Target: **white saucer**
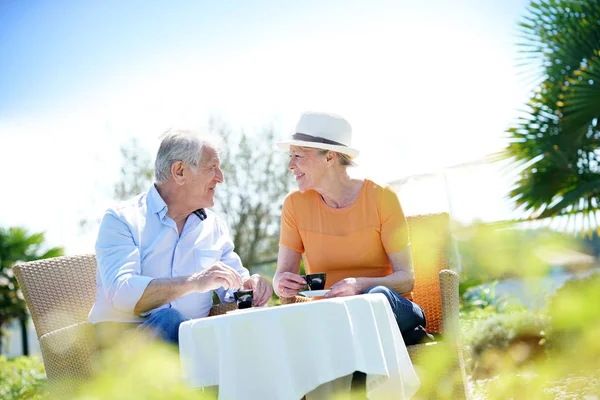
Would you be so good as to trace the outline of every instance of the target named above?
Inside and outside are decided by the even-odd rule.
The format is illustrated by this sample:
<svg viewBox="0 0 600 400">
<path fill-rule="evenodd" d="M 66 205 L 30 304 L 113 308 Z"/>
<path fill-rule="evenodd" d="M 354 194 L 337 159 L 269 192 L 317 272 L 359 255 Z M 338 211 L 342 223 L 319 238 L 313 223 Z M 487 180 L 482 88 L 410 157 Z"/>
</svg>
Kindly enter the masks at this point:
<svg viewBox="0 0 600 400">
<path fill-rule="evenodd" d="M 266 304 L 265 306 L 255 306 L 250 308 L 242 309 L 237 309 L 225 312 L 227 313 L 225 314 L 243 313 L 244 312 L 261 310 L 262 309 L 267 308 Z"/>
<path fill-rule="evenodd" d="M 237 309 L 229 311 L 226 312 L 226 314 L 242 313 L 248 311 L 252 310 L 252 308 L 248 308 L 246 309 Z"/>
<path fill-rule="evenodd" d="M 302 295 L 310 298 L 313 297 L 319 297 L 323 296 L 330 291 L 330 289 L 326 289 L 324 290 L 316 290 L 302 291 L 298 293 Z"/>
</svg>

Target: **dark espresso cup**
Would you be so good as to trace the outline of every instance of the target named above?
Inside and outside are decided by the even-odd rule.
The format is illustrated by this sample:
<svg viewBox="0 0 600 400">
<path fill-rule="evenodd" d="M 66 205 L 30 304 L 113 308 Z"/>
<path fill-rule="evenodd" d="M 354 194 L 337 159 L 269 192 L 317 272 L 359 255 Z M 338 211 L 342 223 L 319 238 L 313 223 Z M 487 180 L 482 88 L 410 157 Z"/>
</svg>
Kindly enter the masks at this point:
<svg viewBox="0 0 600 400">
<path fill-rule="evenodd" d="M 322 290 L 325 288 L 326 278 L 326 273 L 315 273 L 311 274 L 308 274 L 302 277 L 306 280 L 307 284 L 308 290 Z"/>
<path fill-rule="evenodd" d="M 253 298 L 253 290 L 240 290 L 236 292 L 234 292 L 234 297 L 236 301 L 239 310 L 240 309 L 252 308 Z"/>
</svg>

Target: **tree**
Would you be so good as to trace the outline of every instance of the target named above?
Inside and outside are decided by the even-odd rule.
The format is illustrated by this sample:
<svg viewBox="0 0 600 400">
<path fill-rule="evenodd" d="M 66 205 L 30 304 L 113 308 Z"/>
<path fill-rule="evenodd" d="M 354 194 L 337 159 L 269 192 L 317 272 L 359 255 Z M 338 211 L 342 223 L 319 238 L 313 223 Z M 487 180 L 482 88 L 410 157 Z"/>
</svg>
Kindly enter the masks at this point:
<svg viewBox="0 0 600 400">
<path fill-rule="evenodd" d="M 3 333 L 2 328 L 9 324 L 17 318 L 20 322 L 22 334 L 23 354 L 28 355 L 27 322 L 28 318 L 27 307 L 12 271 L 12 266 L 19 262 L 26 262 L 40 259 L 56 257 L 63 255 L 65 250 L 61 247 L 55 247 L 44 251 L 44 244 L 45 240 L 44 233 L 37 233 L 31 234 L 23 228 L 13 227 L 8 229 L 0 228 L 0 340 Z"/>
<path fill-rule="evenodd" d="M 234 133 L 224 124 L 212 120 L 209 128 L 223 138 L 224 142 L 221 165 L 226 181 L 217 187 L 215 209 L 228 223 L 236 250 L 245 266 L 249 267 L 276 259 L 278 245 L 280 212 L 284 197 L 289 191 L 291 182 L 290 175 L 286 168 L 287 163 L 285 154 L 276 150 L 274 144 L 276 134 L 273 128 L 265 129 L 254 136 L 249 135 L 244 132 Z M 129 198 L 147 190 L 153 181 L 154 170 L 149 156 L 135 139 L 121 146 L 122 157 L 121 179 L 114 187 L 115 197 L 120 200 Z"/>
<path fill-rule="evenodd" d="M 520 44 L 523 63 L 536 78 L 537 85 L 523 115 L 508 131 L 509 144 L 499 155 L 501 159 L 509 159 L 514 167 L 520 169 L 520 176 L 509 195 L 516 205 L 526 211 L 530 218 L 538 219 L 567 216 L 567 227 L 571 224 L 583 232 L 598 226 L 595 213 L 600 207 L 600 129 L 598 122 L 600 111 L 600 3 L 596 0 L 533 0 L 528 7 L 527 13 L 520 24 L 522 39 Z"/>
<path fill-rule="evenodd" d="M 232 232 L 233 240 L 237 251 L 245 266 L 252 266 L 264 262 L 274 260 L 277 256 L 281 207 L 285 196 L 290 189 L 291 181 L 285 154 L 274 149 L 275 133 L 272 128 L 265 129 L 253 138 L 243 132 L 237 137 L 225 128 L 217 129 L 225 141 L 222 167 L 225 177 L 225 182 L 217 191 L 217 208 L 222 211 Z"/>
<path fill-rule="evenodd" d="M 152 160 L 149 155 L 142 147 L 137 139 L 133 138 L 128 144 L 122 145 L 120 149 L 122 157 L 121 175 L 122 179 L 114 185 L 114 197 L 119 200 L 124 200 L 146 191 L 153 180 L 154 174 L 154 170 L 152 164 Z"/>
</svg>

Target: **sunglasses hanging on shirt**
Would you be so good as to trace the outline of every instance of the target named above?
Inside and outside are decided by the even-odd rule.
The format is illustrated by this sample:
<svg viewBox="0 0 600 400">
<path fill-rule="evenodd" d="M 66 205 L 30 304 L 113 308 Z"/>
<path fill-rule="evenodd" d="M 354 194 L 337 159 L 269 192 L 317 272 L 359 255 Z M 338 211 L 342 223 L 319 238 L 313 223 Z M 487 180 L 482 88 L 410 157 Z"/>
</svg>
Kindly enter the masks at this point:
<svg viewBox="0 0 600 400">
<path fill-rule="evenodd" d="M 204 209 L 202 208 L 192 212 L 202 221 L 204 221 L 207 217 L 207 215 Z"/>
</svg>

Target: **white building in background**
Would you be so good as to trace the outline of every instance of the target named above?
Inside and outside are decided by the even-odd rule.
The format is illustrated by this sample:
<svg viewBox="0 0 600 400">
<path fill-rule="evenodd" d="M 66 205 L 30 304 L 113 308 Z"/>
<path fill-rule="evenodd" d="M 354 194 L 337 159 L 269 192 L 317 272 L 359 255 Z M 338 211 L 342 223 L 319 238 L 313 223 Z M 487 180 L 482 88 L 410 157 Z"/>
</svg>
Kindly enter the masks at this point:
<svg viewBox="0 0 600 400">
<path fill-rule="evenodd" d="M 7 329 L 1 344 L 1 350 L 0 354 L 4 355 L 9 358 L 23 355 L 22 352 L 22 335 L 19 321 L 15 320 Z M 30 318 L 28 325 L 28 340 L 29 356 L 36 355 L 41 357 L 41 353 L 39 343 L 37 339 L 37 335 L 32 321 Z"/>
<path fill-rule="evenodd" d="M 523 217 L 522 213 L 513 210 L 507 195 L 515 180 L 515 175 L 507 172 L 506 163 L 495 163 L 484 159 L 449 167 L 437 172 L 410 176 L 390 182 L 397 192 L 406 215 L 413 215 L 444 212 L 449 213 L 452 219 L 466 224 L 478 220 L 489 222 L 501 221 Z"/>
<path fill-rule="evenodd" d="M 390 182 L 398 194 L 404 211 L 407 216 L 446 212 L 450 215 L 451 219 L 464 224 L 469 224 L 477 220 L 485 222 L 503 221 L 521 217 L 518 213 L 512 210 L 507 195 L 515 178 L 515 174 L 509 174 L 504 171 L 505 163 L 493 163 L 486 159 L 475 161 L 449 167 L 437 172 L 410 176 Z M 461 269 L 461 257 L 456 240 L 452 240 L 452 246 L 454 253 L 455 267 L 459 273 Z"/>
</svg>

